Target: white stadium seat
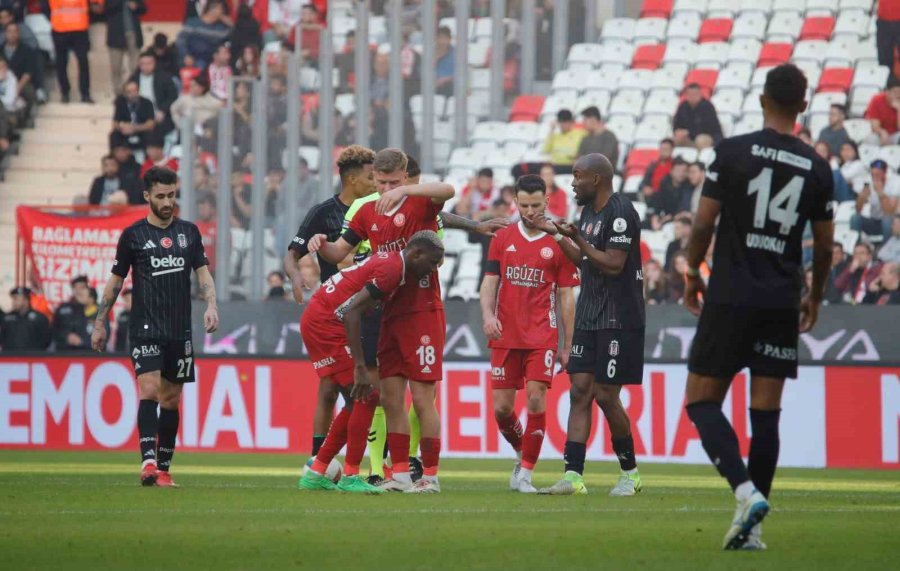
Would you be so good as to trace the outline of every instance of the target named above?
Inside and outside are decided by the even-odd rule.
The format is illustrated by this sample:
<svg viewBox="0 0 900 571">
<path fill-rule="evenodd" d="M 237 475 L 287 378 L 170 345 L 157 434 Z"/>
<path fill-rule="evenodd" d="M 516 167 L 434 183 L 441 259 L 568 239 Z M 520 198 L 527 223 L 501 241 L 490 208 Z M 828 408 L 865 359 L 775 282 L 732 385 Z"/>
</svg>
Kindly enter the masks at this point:
<svg viewBox="0 0 900 571">
<path fill-rule="evenodd" d="M 834 38 L 830 41 L 825 60 L 824 67 L 854 67 L 856 59 L 857 48 L 859 41 L 852 36 L 846 35 Z"/>
<path fill-rule="evenodd" d="M 531 122 L 514 122 L 506 125 L 503 131 L 503 141 L 507 143 L 513 141 L 527 142 L 529 143 L 539 138 L 538 133 L 538 124 Z"/>
<path fill-rule="evenodd" d="M 633 115 L 611 115 L 606 121 L 607 128 L 616 134 L 618 140 L 626 144 L 631 144 L 633 140 L 636 123 Z"/>
<path fill-rule="evenodd" d="M 625 71 L 619 79 L 618 85 L 620 90 L 623 89 L 648 91 L 651 87 L 654 73 L 652 70 L 640 69 L 630 69 Z"/>
<path fill-rule="evenodd" d="M 699 46 L 695 55 L 695 66 L 698 68 L 703 68 L 720 69 L 728 61 L 729 51 L 731 47 L 727 42 L 708 42 L 697 45 Z"/>
<path fill-rule="evenodd" d="M 745 97 L 741 107 L 742 115 L 761 113 L 762 110 L 759 98 L 762 92 L 762 89 L 753 88 Z"/>
<path fill-rule="evenodd" d="M 578 94 L 583 88 L 583 74 L 576 71 L 565 69 L 557 72 L 554 77 L 551 87 L 551 93 L 568 92 L 572 92 Z"/>
<path fill-rule="evenodd" d="M 612 100 L 609 110 L 610 115 L 630 115 L 634 117 L 640 117 L 645 98 L 643 91 L 635 89 L 620 89 Z"/>
<path fill-rule="evenodd" d="M 577 63 L 588 63 L 594 66 L 600 60 L 603 50 L 603 46 L 599 44 L 582 43 L 578 44 L 574 44 L 570 49 L 567 59 L 568 64 Z"/>
<path fill-rule="evenodd" d="M 651 85 L 651 89 L 670 89 L 674 91 L 680 92 L 683 86 L 688 67 L 686 64 L 671 64 L 653 71 Z"/>
<path fill-rule="evenodd" d="M 587 91 L 579 98 L 576 109 L 577 108 L 579 114 L 587 108 L 592 106 L 597 107 L 602 117 L 607 115 L 611 99 L 611 94 L 607 91 Z"/>
<path fill-rule="evenodd" d="M 696 40 L 702 23 L 702 19 L 699 13 L 693 12 L 676 13 L 669 21 L 666 33 L 667 40 L 678 39 Z"/>
<path fill-rule="evenodd" d="M 664 65 L 672 63 L 686 63 L 691 65 L 695 62 L 698 47 L 694 42 L 685 40 L 679 41 L 671 41 L 667 44 L 663 60 Z"/>
<path fill-rule="evenodd" d="M 766 37 L 767 41 L 774 42 L 787 42 L 792 43 L 799 37 L 801 29 L 803 25 L 803 18 L 800 13 L 789 11 L 783 12 L 775 12 L 770 20 Z"/>
<path fill-rule="evenodd" d="M 633 39 L 634 34 L 635 22 L 634 18 L 612 18 L 605 21 L 601 30 L 601 38 L 604 43 L 614 40 L 629 42 Z"/>
<path fill-rule="evenodd" d="M 837 13 L 838 9 L 839 0 L 806 0 L 806 15 L 833 15 Z"/>
<path fill-rule="evenodd" d="M 741 109 L 744 101 L 744 93 L 741 89 L 735 88 L 728 88 L 719 90 L 712 96 L 711 101 L 716 109 L 718 115 L 720 119 L 724 116 L 729 116 L 733 118 L 739 117 L 742 113 Z"/>
<path fill-rule="evenodd" d="M 673 151 L 673 157 L 681 158 L 686 161 L 690 163 L 696 162 L 698 159 L 698 152 L 696 148 L 692 147 L 676 147 Z"/>
<path fill-rule="evenodd" d="M 860 10 L 869 13 L 873 10 L 874 4 L 873 0 L 839 0 L 839 7 L 842 12 L 848 10 Z"/>
<path fill-rule="evenodd" d="M 673 116 L 679 103 L 679 97 L 677 93 L 669 89 L 656 89 L 651 92 L 647 98 L 643 108 L 644 117 L 655 115 L 662 115 L 666 117 Z"/>
<path fill-rule="evenodd" d="M 640 18 L 634 26 L 633 41 L 636 45 L 651 43 L 662 43 L 666 36 L 666 29 L 668 22 L 665 18 Z"/>
<path fill-rule="evenodd" d="M 853 77 L 852 87 L 865 86 L 871 86 L 880 88 L 884 87 L 890 74 L 890 70 L 885 66 L 860 67 L 858 65 Z"/>
<path fill-rule="evenodd" d="M 844 35 L 850 35 L 858 38 L 867 35 L 867 30 L 870 18 L 866 13 L 860 10 L 844 10 L 839 15 L 836 20 L 833 32 L 833 37 Z"/>
<path fill-rule="evenodd" d="M 762 46 L 761 41 L 750 38 L 732 40 L 728 54 L 727 62 L 746 62 L 756 66 Z"/>
<path fill-rule="evenodd" d="M 888 163 L 892 170 L 896 171 L 900 166 L 900 145 L 889 145 L 881 147 L 877 156 L 880 159 L 882 159 Z"/>
<path fill-rule="evenodd" d="M 817 113 L 825 113 L 827 114 L 832 104 L 846 104 L 847 97 L 846 94 L 837 92 L 829 92 L 825 93 L 817 93 L 813 98 L 808 111 L 812 114 Z"/>
<path fill-rule="evenodd" d="M 752 67 L 738 63 L 734 63 L 719 71 L 715 87 L 717 91 L 724 88 L 736 88 L 741 90 L 745 90 L 749 89 L 750 82 L 752 74 Z"/>
<path fill-rule="evenodd" d="M 757 131 L 762 129 L 763 123 L 762 113 L 758 114 L 746 114 L 739 122 L 735 124 L 733 136 L 737 136 Z"/>
<path fill-rule="evenodd" d="M 772 4 L 772 11 L 777 13 L 783 11 L 801 13 L 805 10 L 806 4 L 806 0 L 774 0 Z"/>
<path fill-rule="evenodd" d="M 861 86 L 852 88 L 851 95 L 850 115 L 856 117 L 862 116 L 866 110 L 872 97 L 880 92 L 882 88 L 871 86 Z"/>
<path fill-rule="evenodd" d="M 604 44 L 598 63 L 602 66 L 606 64 L 615 64 L 625 68 L 629 66 L 632 60 L 634 51 L 634 46 L 630 43 L 613 42 Z"/>
<path fill-rule="evenodd" d="M 768 21 L 764 13 L 756 12 L 741 12 L 734 22 L 732 30 L 731 39 L 750 38 L 760 40 L 764 38 Z"/>
<path fill-rule="evenodd" d="M 856 142 L 859 143 L 872 133 L 871 124 L 867 119 L 847 119 L 844 123 L 845 130 L 846 130 L 849 137 Z"/>
<path fill-rule="evenodd" d="M 768 73 L 773 67 L 768 66 L 766 67 L 760 67 L 755 69 L 752 76 L 750 84 L 751 89 L 762 89 L 765 83 L 766 77 Z"/>
<path fill-rule="evenodd" d="M 710 0 L 707 6 L 706 18 L 733 18 L 739 9 L 735 0 Z"/>
<path fill-rule="evenodd" d="M 670 122 L 668 117 L 660 115 L 654 115 L 650 116 L 645 116 L 635 130 L 633 143 L 635 147 L 644 148 L 656 148 L 661 140 L 672 135 Z"/>
<path fill-rule="evenodd" d="M 828 51 L 829 43 L 822 40 L 804 40 L 796 43 L 792 54 L 791 61 L 795 63 L 802 61 L 813 61 L 820 65 L 825 60 Z"/>
<path fill-rule="evenodd" d="M 740 0 L 736 3 L 739 5 L 738 13 L 753 13 L 751 12 L 761 13 L 765 15 L 769 14 L 772 10 L 773 0 Z"/>
<path fill-rule="evenodd" d="M 685 13 L 695 14 L 699 16 L 705 14 L 707 10 L 708 0 L 675 0 L 673 7 L 673 15 L 677 15 Z"/>
</svg>

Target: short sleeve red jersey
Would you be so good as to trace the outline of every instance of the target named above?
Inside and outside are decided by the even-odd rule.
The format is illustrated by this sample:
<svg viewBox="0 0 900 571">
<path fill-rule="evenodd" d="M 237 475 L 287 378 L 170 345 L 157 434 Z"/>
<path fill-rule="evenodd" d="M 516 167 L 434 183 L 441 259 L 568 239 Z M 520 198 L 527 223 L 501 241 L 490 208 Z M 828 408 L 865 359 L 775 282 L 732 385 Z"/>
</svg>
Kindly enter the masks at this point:
<svg viewBox="0 0 900 571">
<path fill-rule="evenodd" d="M 426 197 L 407 196 L 391 211 L 382 215 L 377 214 L 374 201 L 364 204 L 350 222 L 349 227 L 342 237 L 353 246 L 363 240 L 370 240 L 372 252 L 398 252 L 405 248 L 412 235 L 423 230 L 438 231 L 437 216 L 443 207 Z M 415 283 L 411 283 L 400 289 L 385 307 L 385 319 L 404 314 L 442 309 L 440 286 L 437 271 Z"/>
<path fill-rule="evenodd" d="M 558 349 L 558 326 L 557 292 L 559 287 L 574 287 L 580 284 L 578 271 L 551 236 L 543 232 L 533 237 L 527 236 L 523 223 L 519 222 L 498 232 L 490 244 L 486 274 L 500 276 L 496 313 L 502 327 L 501 339 L 489 341 L 490 348 L 521 349 Z"/>
<path fill-rule="evenodd" d="M 311 298 L 310 307 L 316 306 L 328 313 L 333 313 L 337 318 L 341 319 L 353 296 L 365 287 L 373 297 L 384 301 L 390 299 L 405 281 L 405 262 L 400 252 L 384 252 L 367 258 L 359 263 L 344 269 L 324 282 Z"/>
</svg>

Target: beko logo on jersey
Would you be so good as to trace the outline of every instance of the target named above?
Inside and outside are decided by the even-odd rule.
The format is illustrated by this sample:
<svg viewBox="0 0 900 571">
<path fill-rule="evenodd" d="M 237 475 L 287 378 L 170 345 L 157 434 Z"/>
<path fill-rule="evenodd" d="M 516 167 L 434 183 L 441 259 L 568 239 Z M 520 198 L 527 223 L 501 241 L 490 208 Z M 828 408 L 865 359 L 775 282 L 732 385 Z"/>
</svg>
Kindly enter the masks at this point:
<svg viewBox="0 0 900 571">
<path fill-rule="evenodd" d="M 178 272 L 184 270 L 186 263 L 185 259 L 182 257 L 177 257 L 171 254 L 165 257 L 159 258 L 155 256 L 151 256 L 150 261 L 152 269 L 160 270 L 150 273 L 154 276 Z"/>
<path fill-rule="evenodd" d="M 609 241 L 615 243 L 632 244 L 632 238 L 624 235 L 618 236 L 612 236 Z"/>
</svg>

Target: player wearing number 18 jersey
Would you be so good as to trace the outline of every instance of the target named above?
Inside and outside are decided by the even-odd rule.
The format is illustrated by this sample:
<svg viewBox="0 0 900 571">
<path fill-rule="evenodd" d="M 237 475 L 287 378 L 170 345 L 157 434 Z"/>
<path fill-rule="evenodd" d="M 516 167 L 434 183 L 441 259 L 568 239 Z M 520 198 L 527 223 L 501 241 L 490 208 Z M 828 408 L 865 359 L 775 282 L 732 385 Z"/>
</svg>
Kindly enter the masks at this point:
<svg viewBox="0 0 900 571">
<path fill-rule="evenodd" d="M 533 226 L 528 218 L 534 215 L 543 216 L 547 203 L 545 182 L 538 175 L 525 175 L 516 182 L 516 203 L 523 220 L 515 225 L 499 231 L 491 242 L 481 292 L 481 305 L 485 331 L 491 350 L 491 359 L 494 414 L 501 432 L 520 457 L 510 480 L 511 489 L 526 493 L 537 492 L 531 482 L 533 470 L 539 455 L 545 431 L 546 393 L 552 382 L 560 340 L 559 331 L 563 331 L 562 359 L 565 365 L 571 347 L 574 318 L 574 296 L 572 288 L 579 284 L 578 270 L 548 233 Z M 527 389 L 527 423 L 524 431 L 514 409 L 516 390 Z"/>
<path fill-rule="evenodd" d="M 785 378 L 796 378 L 798 335 L 814 326 L 831 262 L 833 181 L 829 165 L 814 150 L 791 134 L 798 114 L 805 109 L 806 78 L 796 66 L 787 63 L 768 72 L 761 100 L 764 117 L 764 130 L 724 140 L 718 146 L 704 186 L 689 245 L 685 306 L 700 317 L 689 360 L 686 409 L 712 462 L 731 485 L 737 500 L 737 509 L 724 541 L 725 549 L 762 549 L 760 523 L 769 511 L 768 497 L 777 464 L 779 445 L 778 426 Z M 748 466 L 743 463 L 735 432 L 721 410 L 733 376 L 744 367 L 751 369 L 750 421 L 752 434 Z M 813 284 L 808 298 L 801 301 L 802 234 L 811 221 L 814 238 Z M 705 289 L 699 270 L 719 218 L 712 270 L 701 313 L 699 298 Z"/>
</svg>

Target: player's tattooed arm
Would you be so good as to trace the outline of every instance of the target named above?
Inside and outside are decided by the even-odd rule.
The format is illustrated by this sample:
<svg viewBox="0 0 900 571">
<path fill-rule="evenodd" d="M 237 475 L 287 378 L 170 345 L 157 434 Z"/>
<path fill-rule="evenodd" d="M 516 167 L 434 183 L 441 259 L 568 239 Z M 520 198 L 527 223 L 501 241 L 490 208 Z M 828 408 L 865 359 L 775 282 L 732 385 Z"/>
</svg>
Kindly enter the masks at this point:
<svg viewBox="0 0 900 571">
<path fill-rule="evenodd" d="M 204 315 L 204 326 L 207 333 L 211 333 L 217 330 L 219 325 L 219 319 L 217 307 L 217 300 L 214 280 L 209 270 L 208 266 L 202 266 L 196 270 L 198 281 L 198 288 L 200 298 L 207 302 L 207 309 Z"/>
<path fill-rule="evenodd" d="M 496 231 L 508 226 L 511 222 L 506 218 L 495 218 L 479 222 L 468 218 L 447 212 L 442 212 L 438 214 L 442 220 L 445 228 L 452 229 L 460 229 L 470 233 L 475 233 L 494 237 Z"/>
<path fill-rule="evenodd" d="M 105 350 L 108 335 L 106 326 L 109 312 L 115 303 L 122 289 L 124 283 L 124 279 L 118 275 L 112 274 L 104 289 L 103 294 L 98 305 L 98 309 L 95 321 L 95 325 L 91 337 L 91 348 L 96 351 L 101 351 Z"/>
</svg>

